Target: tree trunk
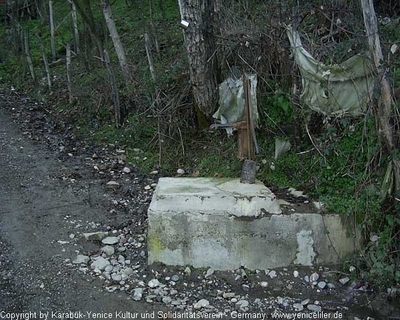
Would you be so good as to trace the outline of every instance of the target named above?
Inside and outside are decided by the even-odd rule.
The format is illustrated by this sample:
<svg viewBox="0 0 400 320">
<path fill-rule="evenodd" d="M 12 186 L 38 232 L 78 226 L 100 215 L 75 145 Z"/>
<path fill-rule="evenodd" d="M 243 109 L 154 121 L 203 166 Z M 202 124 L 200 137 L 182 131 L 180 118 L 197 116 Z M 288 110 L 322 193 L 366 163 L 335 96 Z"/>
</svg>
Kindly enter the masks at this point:
<svg viewBox="0 0 400 320">
<path fill-rule="evenodd" d="M 151 51 L 150 41 L 149 37 L 147 33 L 145 33 L 144 36 L 146 53 L 148 60 L 150 72 L 152 79 L 153 82 L 156 86 L 156 75 L 153 61 Z"/>
<path fill-rule="evenodd" d="M 109 0 L 101 0 L 102 10 L 103 8 L 103 14 L 112 40 L 114 45 L 114 47 L 118 57 L 121 70 L 123 74 L 126 85 L 128 85 L 131 81 L 131 76 L 124 49 L 123 45 L 120 38 L 113 19 L 112 16 L 112 12 L 110 7 Z"/>
<path fill-rule="evenodd" d="M 71 54 L 70 43 L 67 43 L 66 50 L 66 63 L 67 79 L 69 98 L 69 102 L 71 105 L 73 101 L 72 82 L 71 61 Z"/>
<path fill-rule="evenodd" d="M 114 107 L 114 115 L 115 125 L 118 129 L 119 128 L 121 124 L 121 110 L 120 103 L 119 94 L 115 77 L 107 50 L 104 50 L 103 56 L 104 56 L 105 63 L 107 70 L 112 91 L 112 96 Z"/>
<path fill-rule="evenodd" d="M 79 54 L 80 52 L 80 45 L 79 32 L 77 20 L 76 6 L 75 6 L 74 2 L 70 1 L 71 5 L 71 14 L 73 26 L 74 40 L 74 46 L 76 54 Z"/>
<path fill-rule="evenodd" d="M 382 141 L 388 153 L 392 154 L 394 184 L 395 192 L 399 192 L 400 188 L 400 162 L 394 151 L 396 147 L 394 140 L 394 133 L 393 128 L 390 122 L 392 115 L 392 98 L 389 80 L 387 76 L 386 69 L 382 63 L 384 58 L 382 52 L 378 30 L 377 20 L 372 0 L 361 0 L 366 31 L 368 38 L 369 47 L 377 72 L 377 79 L 381 82 L 376 86 L 380 88 L 380 94 L 374 109 L 375 113 L 375 117 L 378 125 L 378 130 Z"/>
<path fill-rule="evenodd" d="M 45 47 L 42 40 L 39 35 L 36 35 L 39 42 L 42 53 L 42 57 L 45 68 L 47 81 L 48 87 L 50 91 L 51 89 L 52 84 L 51 80 L 51 76 L 48 61 Z"/>
<path fill-rule="evenodd" d="M 213 20 L 214 4 L 214 0 L 179 0 L 181 19 L 186 21 L 190 24 L 184 30 L 185 44 L 189 62 L 189 67 L 191 83 L 195 102 L 198 108 L 206 117 L 210 117 L 217 105 L 218 97 L 216 74 L 216 60 L 214 40 Z"/>
<path fill-rule="evenodd" d="M 86 25 L 88 26 L 92 41 L 95 43 L 98 49 L 100 58 L 104 63 L 103 58 L 103 46 L 102 39 L 96 29 L 94 19 L 89 0 L 84 0 L 83 3 L 83 7 L 79 4 L 78 0 L 71 0 L 75 5 L 77 10 L 81 16 Z"/>
<path fill-rule="evenodd" d="M 49 9 L 50 27 L 50 33 L 51 49 L 53 61 L 54 61 L 56 57 L 55 42 L 55 31 L 54 22 L 53 11 L 53 7 L 52 5 L 53 1 L 51 0 L 49 0 Z"/>
<path fill-rule="evenodd" d="M 34 82 L 36 81 L 36 77 L 35 75 L 33 63 L 31 54 L 30 49 L 29 42 L 29 38 L 28 31 L 24 31 L 23 33 L 24 39 L 24 45 L 25 53 L 27 61 L 31 76 Z"/>
</svg>

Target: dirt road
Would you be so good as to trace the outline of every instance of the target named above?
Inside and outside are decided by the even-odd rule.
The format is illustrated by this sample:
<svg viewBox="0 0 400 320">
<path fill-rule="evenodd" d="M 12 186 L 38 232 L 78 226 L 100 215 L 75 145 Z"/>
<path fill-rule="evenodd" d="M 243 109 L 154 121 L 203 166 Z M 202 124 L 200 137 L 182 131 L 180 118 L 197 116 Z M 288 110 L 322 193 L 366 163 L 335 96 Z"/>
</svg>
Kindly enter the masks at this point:
<svg viewBox="0 0 400 320">
<path fill-rule="evenodd" d="M 6 313 L 19 312 L 100 312 L 104 313 L 112 312 L 114 317 L 116 312 L 131 312 L 142 313 L 156 310 L 150 305 L 128 300 L 125 293 L 109 293 L 102 290 L 103 283 L 95 278 L 90 278 L 65 265 L 65 258 L 72 258 L 77 254 L 72 250 L 63 248 L 59 241 L 69 239 L 70 230 L 66 227 L 67 219 L 84 219 L 82 221 L 111 222 L 107 215 L 107 209 L 101 196 L 104 191 L 101 181 L 92 180 L 89 189 L 87 184 L 78 182 L 72 189 L 67 180 L 64 181 L 58 177 L 75 174 L 82 163 L 72 160 L 66 165 L 57 159 L 57 154 L 48 150 L 40 143 L 32 143 L 13 122 L 8 112 L 0 106 L 0 288 L 0 318 L 8 318 Z"/>
</svg>

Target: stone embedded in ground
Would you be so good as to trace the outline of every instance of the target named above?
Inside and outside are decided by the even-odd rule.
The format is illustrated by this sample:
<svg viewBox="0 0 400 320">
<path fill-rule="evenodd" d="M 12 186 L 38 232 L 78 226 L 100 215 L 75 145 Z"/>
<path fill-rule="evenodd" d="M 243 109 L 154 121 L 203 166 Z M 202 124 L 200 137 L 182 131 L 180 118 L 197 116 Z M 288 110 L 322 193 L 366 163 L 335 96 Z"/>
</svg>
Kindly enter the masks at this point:
<svg viewBox="0 0 400 320">
<path fill-rule="evenodd" d="M 319 312 L 323 309 L 319 306 L 314 304 L 308 304 L 307 307 L 308 310 L 315 312 Z"/>
<path fill-rule="evenodd" d="M 233 298 L 235 297 L 235 293 L 233 292 L 224 292 L 222 296 L 224 297 L 222 298 L 229 299 Z"/>
<path fill-rule="evenodd" d="M 310 282 L 314 282 L 318 281 L 319 277 L 319 274 L 318 273 L 314 273 L 312 274 L 311 274 L 310 278 Z"/>
<path fill-rule="evenodd" d="M 110 181 L 106 184 L 107 188 L 114 189 L 119 188 L 120 186 L 120 184 L 118 182 L 114 181 Z"/>
<path fill-rule="evenodd" d="M 90 259 L 89 256 L 83 255 L 77 255 L 75 259 L 72 262 L 72 263 L 77 264 L 86 264 L 88 263 Z"/>
<path fill-rule="evenodd" d="M 339 278 L 339 282 L 343 285 L 347 284 L 350 280 L 349 277 L 345 277 L 340 279 Z"/>
<path fill-rule="evenodd" d="M 196 268 L 211 268 L 215 270 L 227 270 L 238 269 L 244 266 L 250 270 L 296 265 L 310 266 L 320 264 L 330 264 L 339 263 L 341 258 L 353 252 L 357 245 L 349 230 L 353 229 L 349 221 L 344 221 L 342 216 L 335 214 L 304 213 L 295 211 L 283 215 L 275 197 L 270 190 L 260 183 L 249 185 L 240 184 L 239 179 L 195 178 L 161 178 L 155 190 L 148 212 L 148 263 L 163 263 L 167 265 L 184 266 L 190 265 Z M 329 236 L 321 231 L 327 229 Z M 186 232 L 181 232 L 184 224 Z M 336 250 L 332 250 L 333 245 Z"/>
<path fill-rule="evenodd" d="M 101 251 L 104 253 L 108 256 L 110 256 L 114 254 L 115 252 L 115 250 L 113 246 L 107 245 L 103 247 L 102 246 Z"/>
<path fill-rule="evenodd" d="M 173 275 L 171 278 L 171 280 L 175 282 L 179 281 L 179 276 L 177 275 Z"/>
<path fill-rule="evenodd" d="M 155 288 L 159 286 L 160 286 L 161 283 L 156 279 L 153 279 L 148 282 L 148 286 L 151 288 Z"/>
<path fill-rule="evenodd" d="M 332 283 L 328 283 L 327 285 L 329 289 L 334 289 L 335 287 L 336 286 Z"/>
<path fill-rule="evenodd" d="M 138 301 L 142 299 L 144 290 L 143 288 L 137 288 L 133 289 L 133 299 L 136 301 Z"/>
<path fill-rule="evenodd" d="M 115 274 L 115 273 L 111 275 L 112 280 L 113 280 L 118 282 L 122 280 L 122 275 L 118 274 Z"/>
<path fill-rule="evenodd" d="M 170 304 L 172 301 L 171 297 L 167 296 L 166 296 L 162 298 L 162 302 L 166 304 Z"/>
<path fill-rule="evenodd" d="M 292 307 L 296 310 L 294 311 L 301 311 L 305 308 L 304 307 L 301 303 L 296 303 L 292 305 L 294 306 Z"/>
<path fill-rule="evenodd" d="M 206 273 L 205 276 L 205 278 L 207 278 L 211 276 L 212 274 L 213 276 L 214 270 L 215 269 L 209 268 Z"/>
<path fill-rule="evenodd" d="M 97 257 L 95 261 L 93 263 L 92 261 L 91 267 L 92 269 L 97 270 L 103 271 L 109 264 L 110 266 L 110 261 L 102 257 Z"/>
<path fill-rule="evenodd" d="M 319 282 L 318 282 L 317 286 L 319 287 L 317 288 L 324 289 L 325 288 L 327 284 L 325 283 L 327 282 L 321 281 Z"/>
<path fill-rule="evenodd" d="M 128 167 L 124 167 L 122 171 L 123 173 L 127 174 L 131 173 L 131 169 Z"/>
<path fill-rule="evenodd" d="M 85 239 L 89 241 L 100 241 L 107 237 L 108 233 L 106 232 L 98 231 L 100 232 L 84 233 L 82 234 Z"/>
<path fill-rule="evenodd" d="M 235 305 L 236 308 L 239 309 L 243 310 L 244 309 L 248 307 L 249 306 L 249 302 L 246 300 L 239 300 Z"/>
<path fill-rule="evenodd" d="M 195 309 L 201 309 L 201 308 L 209 306 L 209 301 L 205 299 L 202 299 L 198 301 L 193 305 L 194 310 Z"/>
<path fill-rule="evenodd" d="M 108 245 L 113 245 L 118 243 L 119 242 L 118 237 L 112 236 L 108 237 L 107 237 L 102 240 L 102 243 Z"/>
</svg>

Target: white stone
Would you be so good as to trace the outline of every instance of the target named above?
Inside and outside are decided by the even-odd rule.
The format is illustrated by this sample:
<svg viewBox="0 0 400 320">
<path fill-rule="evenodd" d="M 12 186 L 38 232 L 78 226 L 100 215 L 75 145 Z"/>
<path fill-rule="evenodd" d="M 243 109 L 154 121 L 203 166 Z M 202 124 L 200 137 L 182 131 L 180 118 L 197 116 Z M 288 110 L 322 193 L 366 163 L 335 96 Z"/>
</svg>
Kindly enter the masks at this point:
<svg viewBox="0 0 400 320">
<path fill-rule="evenodd" d="M 162 302 L 166 304 L 170 304 L 172 300 L 171 297 L 167 296 L 166 296 L 162 298 Z"/>
<path fill-rule="evenodd" d="M 191 275 L 191 271 L 190 267 L 186 267 L 184 271 L 185 274 L 189 276 Z"/>
<path fill-rule="evenodd" d="M 185 174 L 185 170 L 184 170 L 180 168 L 178 169 L 177 170 L 177 174 L 181 175 Z"/>
<path fill-rule="evenodd" d="M 301 311 L 305 308 L 304 307 L 301 303 L 296 303 L 292 305 L 294 306 L 292 307 L 296 310 L 294 311 Z"/>
<path fill-rule="evenodd" d="M 319 312 L 323 309 L 321 307 L 314 304 L 308 304 L 307 307 L 307 309 L 313 312 Z"/>
<path fill-rule="evenodd" d="M 75 259 L 72 262 L 72 263 L 77 264 L 86 264 L 88 263 L 90 258 L 88 256 L 84 255 L 77 255 Z"/>
<path fill-rule="evenodd" d="M 118 243 L 119 242 L 118 237 L 112 236 L 108 237 L 107 237 L 102 240 L 102 243 L 108 245 L 113 245 Z"/>
<path fill-rule="evenodd" d="M 201 309 L 201 308 L 209 306 L 209 301 L 205 299 L 202 299 L 198 301 L 193 305 L 194 309 Z"/>
<path fill-rule="evenodd" d="M 142 288 L 135 288 L 133 291 L 133 299 L 136 301 L 138 301 L 142 299 L 144 289 Z"/>
<path fill-rule="evenodd" d="M 129 267 L 130 268 L 126 268 L 123 270 L 123 274 L 127 275 L 128 276 L 132 275 L 134 273 L 133 269 Z"/>
<path fill-rule="evenodd" d="M 326 286 L 327 285 L 326 282 L 322 281 L 318 282 L 318 285 L 317 285 L 320 289 L 324 289 Z"/>
<path fill-rule="evenodd" d="M 268 282 L 264 281 L 262 281 L 261 283 L 260 281 L 260 286 L 264 288 L 268 287 Z"/>
<path fill-rule="evenodd" d="M 319 277 L 319 274 L 318 273 L 314 273 L 312 274 L 311 274 L 310 278 L 310 282 L 313 282 L 318 281 Z"/>
<path fill-rule="evenodd" d="M 249 306 L 249 302 L 246 300 L 239 300 L 235 305 L 237 309 L 243 309 L 248 307 Z"/>
<path fill-rule="evenodd" d="M 110 264 L 109 260 L 106 259 L 102 257 L 97 257 L 95 261 L 91 264 L 91 268 L 95 270 L 99 270 L 102 271 Z"/>
<path fill-rule="evenodd" d="M 235 297 L 235 293 L 233 292 L 224 292 L 222 296 L 224 297 L 222 298 L 229 299 L 233 298 Z"/>
<path fill-rule="evenodd" d="M 210 268 L 209 268 L 206 273 L 205 276 L 205 278 L 207 278 L 211 276 L 214 272 L 214 269 Z"/>
<path fill-rule="evenodd" d="M 159 286 L 160 286 L 161 283 L 156 279 L 153 279 L 148 282 L 148 286 L 151 288 L 155 288 Z"/>
<path fill-rule="evenodd" d="M 131 169 L 128 167 L 124 167 L 122 171 L 123 173 L 127 174 L 131 173 Z"/>
<path fill-rule="evenodd" d="M 98 231 L 100 232 L 84 233 L 82 234 L 85 239 L 89 241 L 100 241 L 106 237 L 107 237 L 108 233 L 106 232 Z"/>
<path fill-rule="evenodd" d="M 307 305 L 310 301 L 310 299 L 306 299 L 302 301 L 301 302 L 302 305 Z"/>
<path fill-rule="evenodd" d="M 344 278 L 339 279 L 339 282 L 343 285 L 347 284 L 350 280 L 348 277 L 344 277 Z"/>
<path fill-rule="evenodd" d="M 271 279 L 273 279 L 277 277 L 277 272 L 275 270 L 271 270 L 268 275 Z"/>
<path fill-rule="evenodd" d="M 299 272 L 296 270 L 293 272 L 293 276 L 296 278 L 299 276 Z"/>
<path fill-rule="evenodd" d="M 106 184 L 107 188 L 115 189 L 120 187 L 120 184 L 118 182 L 114 181 L 110 181 Z"/>
<path fill-rule="evenodd" d="M 112 280 L 113 280 L 118 282 L 122 280 L 122 276 L 119 274 L 115 274 L 115 273 L 111 275 Z"/>
<path fill-rule="evenodd" d="M 107 245 L 101 248 L 102 253 L 103 251 L 106 255 L 110 256 L 114 254 L 115 250 L 113 246 Z"/>
</svg>

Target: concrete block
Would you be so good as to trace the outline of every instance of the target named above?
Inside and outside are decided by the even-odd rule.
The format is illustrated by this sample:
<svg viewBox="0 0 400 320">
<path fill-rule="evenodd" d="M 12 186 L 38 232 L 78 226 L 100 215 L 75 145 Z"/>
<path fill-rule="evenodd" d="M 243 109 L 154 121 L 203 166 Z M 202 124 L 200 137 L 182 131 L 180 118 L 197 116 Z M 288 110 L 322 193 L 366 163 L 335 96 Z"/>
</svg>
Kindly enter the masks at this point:
<svg viewBox="0 0 400 320">
<path fill-rule="evenodd" d="M 261 183 L 252 185 L 240 183 L 238 179 L 188 178 L 161 178 L 155 191 L 148 212 L 148 264 L 159 262 L 168 265 L 190 265 L 197 268 L 211 267 L 217 270 L 227 270 L 236 269 L 243 266 L 249 269 L 267 269 L 295 265 L 310 266 L 320 264 L 337 264 L 347 255 L 354 252 L 356 244 L 351 224 L 339 215 L 329 214 L 291 212 L 283 214 L 273 193 Z"/>
</svg>

